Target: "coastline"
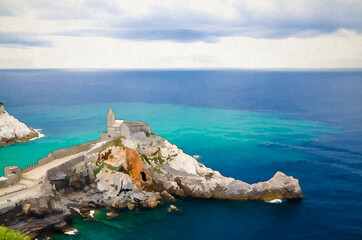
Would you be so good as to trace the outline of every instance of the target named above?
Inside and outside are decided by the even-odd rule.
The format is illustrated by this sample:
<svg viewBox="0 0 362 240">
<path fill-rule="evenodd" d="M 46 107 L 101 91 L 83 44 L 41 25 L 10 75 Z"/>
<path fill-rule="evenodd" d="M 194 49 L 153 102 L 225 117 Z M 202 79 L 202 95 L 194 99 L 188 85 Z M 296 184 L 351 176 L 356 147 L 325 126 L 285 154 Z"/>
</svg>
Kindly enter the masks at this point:
<svg viewBox="0 0 362 240">
<path fill-rule="evenodd" d="M 210 198 L 234 200 L 259 200 L 275 202 L 279 199 L 301 199 L 303 195 L 298 180 L 278 171 L 269 181 L 250 184 L 235 179 L 222 176 L 219 172 L 212 170 L 185 153 L 167 140 L 153 133 L 148 124 L 140 122 L 113 121 L 117 129 L 110 126 L 107 133 L 102 132 L 100 139 L 63 149 L 55 150 L 46 157 L 23 169 L 20 178 L 21 189 L 17 189 L 17 184 L 6 189 L 0 189 L 1 194 L 0 201 L 0 220 L 10 228 L 35 236 L 45 231 L 54 230 L 69 231 L 68 218 L 73 215 L 86 219 L 91 219 L 95 209 L 107 209 L 110 213 L 124 209 L 131 211 L 135 209 L 153 208 L 168 201 L 176 201 L 183 197 Z M 32 223 L 25 222 L 30 216 L 37 217 Z M 179 211 L 174 205 L 169 211 Z M 19 223 L 19 216 L 23 219 Z"/>
<path fill-rule="evenodd" d="M 0 103 L 0 147 L 10 145 L 16 142 L 26 142 L 40 138 L 46 135 L 42 134 L 37 130 L 27 126 L 26 124 L 20 121 L 12 115 L 7 112 L 4 107 L 3 103 Z"/>
<path fill-rule="evenodd" d="M 298 178 L 305 196 L 304 201 L 287 201 L 281 204 L 266 204 L 262 201 L 227 201 L 194 199 L 184 204 L 182 199 L 175 204 L 184 213 L 172 218 L 166 213 L 165 205 L 150 211 L 120 211 L 119 219 L 110 220 L 117 227 L 109 227 L 109 222 L 103 223 L 92 221 L 73 220 L 79 227 L 79 238 L 103 239 L 103 235 L 90 230 L 96 228 L 109 232 L 110 238 L 141 239 L 145 236 L 153 238 L 173 233 L 189 239 L 202 238 L 242 238 L 249 234 L 261 239 L 269 233 L 282 239 L 293 237 L 297 239 L 318 239 L 323 235 L 327 236 L 332 232 L 336 239 L 358 239 L 361 234 L 359 228 L 362 217 L 358 214 L 362 195 L 360 184 L 360 166 L 356 163 L 361 160 L 361 109 L 360 98 L 356 96 L 362 83 L 351 79 L 361 79 L 361 74 L 272 74 L 255 74 L 235 73 L 234 77 L 223 71 L 215 78 L 209 71 L 200 76 L 194 73 L 182 77 L 196 79 L 182 84 L 181 80 L 167 81 L 178 74 L 157 75 L 160 81 L 153 80 L 155 73 L 137 74 L 135 86 L 139 88 L 133 97 L 116 94 L 110 95 L 106 103 L 99 101 L 108 90 L 104 86 L 104 78 L 116 90 L 125 86 L 125 94 L 130 93 L 128 82 L 122 79 L 120 74 L 112 74 L 119 79 L 112 81 L 111 76 L 104 73 L 74 74 L 68 78 L 76 84 L 63 88 L 63 82 L 52 81 L 48 78 L 64 78 L 64 74 L 52 71 L 32 77 L 34 73 L 17 71 L 8 75 L 2 74 L 1 86 L 5 89 L 13 84 L 9 91 L 0 91 L 11 112 L 21 120 L 36 128 L 42 128 L 47 137 L 27 144 L 16 144 L 0 149 L 1 168 L 11 164 L 24 166 L 34 163 L 51 151 L 97 139 L 99 131 L 105 130 L 104 114 L 110 105 L 124 119 L 141 119 L 152 124 L 154 132 L 164 137 L 191 155 L 198 154 L 202 156 L 201 162 L 224 175 L 243 180 L 250 183 L 267 180 L 278 170 Z M 155 102 L 155 97 L 159 95 L 161 90 L 157 91 L 160 82 L 164 82 L 164 90 L 177 83 L 181 89 L 174 93 L 163 91 L 162 98 Z M 62 91 L 55 91 L 52 96 L 40 94 L 36 98 L 32 96 L 31 88 L 41 86 L 45 90 L 41 93 L 52 91 L 54 85 Z M 214 80 L 218 95 L 200 87 L 200 81 L 211 82 L 207 79 Z M 85 94 L 81 95 L 82 102 L 70 97 L 70 92 L 86 93 L 94 91 L 101 94 L 96 96 Z M 197 98 L 191 93 L 183 90 L 190 85 L 199 93 Z M 149 226 L 148 222 L 154 222 L 163 226 L 159 231 Z M 223 87 L 216 80 L 226 78 L 231 82 Z M 210 230 L 201 232 L 199 223 L 210 226 Z M 255 85 L 255 79 L 271 85 Z M 127 228 L 120 237 L 118 226 Z M 143 85 L 144 81 L 136 81 L 140 79 L 151 79 L 148 85 Z M 134 231 L 130 230 L 137 221 L 141 224 Z M 263 99 L 249 97 L 261 94 L 264 93 Z M 184 228 L 199 235 L 185 234 Z M 23 92 L 11 90 L 22 87 Z M 225 224 L 215 224 L 214 220 Z M 144 103 L 131 103 L 138 100 Z M 39 84 L 39 77 L 44 80 Z M 307 233 L 299 230 L 308 229 Z M 286 95 L 290 91 L 295 94 Z M 223 236 L 217 234 L 224 231 Z M 24 85 L 24 79 L 29 83 Z"/>
<path fill-rule="evenodd" d="M 30 139 L 29 141 L 31 141 L 45 137 L 46 137 L 46 135 L 42 133 L 41 134 L 42 129 L 33 129 L 38 135 L 39 136 Z"/>
</svg>

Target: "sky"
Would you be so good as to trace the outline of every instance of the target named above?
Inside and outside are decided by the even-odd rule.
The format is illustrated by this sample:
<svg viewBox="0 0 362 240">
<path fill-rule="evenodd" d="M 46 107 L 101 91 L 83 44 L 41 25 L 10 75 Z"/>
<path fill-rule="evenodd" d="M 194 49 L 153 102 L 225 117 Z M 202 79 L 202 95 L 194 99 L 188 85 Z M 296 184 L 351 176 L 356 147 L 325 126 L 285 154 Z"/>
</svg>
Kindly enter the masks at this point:
<svg viewBox="0 0 362 240">
<path fill-rule="evenodd" d="M 25 69 L 48 68 L 73 69 L 185 69 L 193 68 L 280 69 L 299 69 L 362 68 L 362 0 L 356 0 L 188 0 L 124 0 L 120 1 L 104 0 L 65 0 L 61 1 L 39 0 L 0 0 L 0 69 Z"/>
</svg>

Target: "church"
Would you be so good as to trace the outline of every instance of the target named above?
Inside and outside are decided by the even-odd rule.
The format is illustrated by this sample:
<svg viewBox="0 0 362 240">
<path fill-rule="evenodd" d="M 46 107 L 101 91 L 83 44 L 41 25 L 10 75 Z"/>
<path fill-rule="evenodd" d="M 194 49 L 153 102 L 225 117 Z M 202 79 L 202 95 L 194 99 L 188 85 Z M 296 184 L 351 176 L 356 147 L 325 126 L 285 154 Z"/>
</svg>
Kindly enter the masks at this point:
<svg viewBox="0 0 362 240">
<path fill-rule="evenodd" d="M 141 122 L 142 121 L 133 121 L 117 120 L 115 119 L 115 115 L 112 109 L 113 108 L 110 108 L 107 114 L 107 132 L 102 132 L 101 134 L 101 138 L 103 139 L 114 138 L 120 136 L 125 136 L 132 135 L 138 132 L 144 132 L 148 137 L 152 132 L 149 124 Z"/>
</svg>

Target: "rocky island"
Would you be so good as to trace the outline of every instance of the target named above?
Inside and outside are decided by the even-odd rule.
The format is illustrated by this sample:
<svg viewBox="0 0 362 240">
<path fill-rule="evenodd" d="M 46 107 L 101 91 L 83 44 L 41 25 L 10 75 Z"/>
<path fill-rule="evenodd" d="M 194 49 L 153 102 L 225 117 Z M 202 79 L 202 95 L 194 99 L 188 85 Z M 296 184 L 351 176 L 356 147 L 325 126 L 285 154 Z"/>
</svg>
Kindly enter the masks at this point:
<svg viewBox="0 0 362 240">
<path fill-rule="evenodd" d="M 21 122 L 17 119 L 8 113 L 5 109 L 3 103 L 0 102 L 0 146 L 8 145 L 12 144 L 16 142 L 25 142 L 35 138 L 39 137 L 39 133 L 35 130 L 29 127 L 25 124 Z"/>
<path fill-rule="evenodd" d="M 72 214 L 82 218 L 91 218 L 95 209 L 104 208 L 108 210 L 110 216 L 120 209 L 132 210 L 136 208 L 153 208 L 166 201 L 176 201 L 177 197 L 215 198 L 233 200 L 243 200 L 247 199 L 268 201 L 278 199 L 301 199 L 303 195 L 298 180 L 279 171 L 268 181 L 251 184 L 232 178 L 222 176 L 218 171 L 214 171 L 187 154 L 164 138 L 151 132 L 150 125 L 139 121 L 128 122 L 123 120 L 115 120 L 114 112 L 110 109 L 107 118 L 107 131 L 101 133 L 101 139 L 69 148 L 55 151 L 28 168 L 21 170 L 15 166 L 11 166 L 5 169 L 10 174 L 17 174 L 20 179 L 18 183 L 0 190 L 0 222 L 10 228 L 28 234 L 33 237 L 50 230 L 69 231 L 68 219 Z M 177 207 L 171 204 L 169 211 L 177 211 Z"/>
</svg>

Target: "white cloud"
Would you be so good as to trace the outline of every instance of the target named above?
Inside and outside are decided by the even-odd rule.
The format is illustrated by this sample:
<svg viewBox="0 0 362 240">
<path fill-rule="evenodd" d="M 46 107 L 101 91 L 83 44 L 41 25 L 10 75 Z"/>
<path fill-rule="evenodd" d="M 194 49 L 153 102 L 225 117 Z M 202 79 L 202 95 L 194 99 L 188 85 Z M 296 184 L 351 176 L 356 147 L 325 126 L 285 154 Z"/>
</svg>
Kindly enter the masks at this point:
<svg viewBox="0 0 362 240">
<path fill-rule="evenodd" d="M 279 39 L 256 39 L 244 37 L 224 37 L 217 43 L 194 42 L 190 43 L 179 43 L 167 41 L 150 41 L 146 42 L 94 37 L 62 37 L 54 36 L 49 38 L 53 43 L 53 47 L 46 48 L 38 47 L 33 47 L 25 49 L 13 48 L 0 48 L 0 67 L 5 68 L 17 68 L 21 67 L 36 68 L 117 68 L 125 69 L 134 68 L 148 69 L 153 68 L 344 68 L 361 68 L 362 54 L 361 48 L 362 36 L 349 31 L 341 31 L 335 34 L 330 34 L 308 39 L 295 38 Z M 27 64 L 25 66 L 17 64 L 16 59 L 20 59 Z"/>
<path fill-rule="evenodd" d="M 202 31 L 206 34 L 218 36 L 240 36 L 270 38 L 270 36 L 277 37 L 288 37 L 300 32 L 308 31 L 318 33 L 332 32 L 342 28 L 360 32 L 362 28 L 362 2 L 358 0 L 330 0 L 326 1 L 304 0 L 295 1 L 275 0 L 245 0 L 241 1 L 227 0 L 194 0 L 190 1 L 176 0 L 135 0 L 113 1 L 108 0 L 74 1 L 67 0 L 63 1 L 31 0 L 3 0 L 1 8 L 14 12 L 12 17 L 0 17 L 0 31 L 6 32 L 13 31 L 31 31 L 37 33 L 56 33 L 61 36 L 64 31 L 84 29 L 92 30 L 96 29 L 109 30 L 120 29 L 147 30 L 172 30 L 185 29 Z"/>
<path fill-rule="evenodd" d="M 122 1 L 98 0 L 58 1 L 36 0 L 1 0 L 0 13 L 0 68 L 211 68 L 289 68 L 362 67 L 361 55 L 362 1 L 344 0 L 315 1 L 309 0 L 290 1 L 278 0 L 245 0 L 241 1 L 227 0 L 195 0 L 191 1 L 177 0 L 126 0 Z"/>
</svg>

